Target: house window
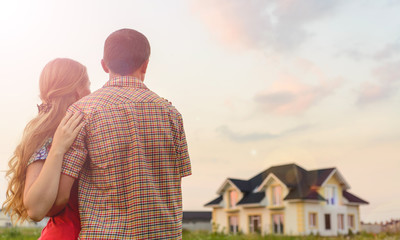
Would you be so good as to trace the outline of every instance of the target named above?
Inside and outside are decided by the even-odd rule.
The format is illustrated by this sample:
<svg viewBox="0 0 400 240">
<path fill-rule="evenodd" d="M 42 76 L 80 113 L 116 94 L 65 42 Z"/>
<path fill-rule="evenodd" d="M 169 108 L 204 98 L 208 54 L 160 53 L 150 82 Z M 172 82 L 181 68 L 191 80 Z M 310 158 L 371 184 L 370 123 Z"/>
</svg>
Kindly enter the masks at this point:
<svg viewBox="0 0 400 240">
<path fill-rule="evenodd" d="M 229 208 L 233 208 L 236 207 L 236 203 L 238 202 L 238 195 L 237 191 L 233 190 L 229 191 Z"/>
<path fill-rule="evenodd" d="M 252 233 L 261 233 L 261 216 L 259 215 L 252 215 L 250 216 L 249 217 L 249 232 Z"/>
<path fill-rule="evenodd" d="M 348 214 L 348 224 L 350 228 L 354 229 L 355 227 L 354 215 L 350 214 L 349 216 Z"/>
<path fill-rule="evenodd" d="M 239 219 L 238 221 L 238 216 L 233 215 L 228 217 L 229 225 L 229 232 L 234 234 L 238 233 L 238 225 Z"/>
<path fill-rule="evenodd" d="M 317 213 L 309 213 L 309 227 L 312 228 L 316 228 L 317 226 Z"/>
<path fill-rule="evenodd" d="M 326 214 L 324 215 L 325 217 L 325 228 L 326 230 L 330 230 L 331 228 L 331 219 L 330 214 Z"/>
<path fill-rule="evenodd" d="M 338 214 L 338 229 L 340 230 L 344 230 L 344 214 Z"/>
<path fill-rule="evenodd" d="M 282 204 L 282 187 L 280 186 L 273 186 L 272 189 L 272 205 L 275 206 L 281 206 Z"/>
<path fill-rule="evenodd" d="M 284 229 L 283 214 L 272 214 L 273 232 L 275 234 L 282 234 L 284 233 Z"/>
<path fill-rule="evenodd" d="M 334 186 L 329 186 L 325 187 L 325 198 L 328 205 L 337 205 L 337 200 L 336 187 Z"/>
</svg>

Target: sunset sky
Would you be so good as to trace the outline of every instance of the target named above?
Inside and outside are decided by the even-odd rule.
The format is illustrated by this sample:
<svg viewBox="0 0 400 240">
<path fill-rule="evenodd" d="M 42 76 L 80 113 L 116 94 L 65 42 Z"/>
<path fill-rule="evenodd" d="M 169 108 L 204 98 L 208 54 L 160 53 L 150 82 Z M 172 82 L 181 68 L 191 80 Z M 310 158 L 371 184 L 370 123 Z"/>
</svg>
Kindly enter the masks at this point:
<svg viewBox="0 0 400 240">
<path fill-rule="evenodd" d="M 323 0 L 136 0 L 84 0 L 55 1 L 51 0 L 9 0 L 0 2 L 0 66 L 1 72 L 0 91 L 1 117 L 0 160 L 0 202 L 4 202 L 6 185 L 4 178 L 7 163 L 20 139 L 25 125 L 37 112 L 36 104 L 40 104 L 38 85 L 39 74 L 47 62 L 58 57 L 72 58 L 87 66 L 92 91 L 102 87 L 108 76 L 103 72 L 100 64 L 104 41 L 110 33 L 121 28 L 134 28 L 147 36 L 153 49 L 145 82 L 149 88 L 171 101 L 183 115 L 192 163 L 193 175 L 183 179 L 184 210 L 208 210 L 203 205 L 217 196 L 216 192 L 227 177 L 247 179 L 272 166 L 290 163 L 296 163 L 306 169 L 337 167 L 351 187 L 349 191 L 371 203 L 361 208 L 361 219 L 368 222 L 389 220 L 400 216 L 400 2 L 395 0 Z"/>
</svg>

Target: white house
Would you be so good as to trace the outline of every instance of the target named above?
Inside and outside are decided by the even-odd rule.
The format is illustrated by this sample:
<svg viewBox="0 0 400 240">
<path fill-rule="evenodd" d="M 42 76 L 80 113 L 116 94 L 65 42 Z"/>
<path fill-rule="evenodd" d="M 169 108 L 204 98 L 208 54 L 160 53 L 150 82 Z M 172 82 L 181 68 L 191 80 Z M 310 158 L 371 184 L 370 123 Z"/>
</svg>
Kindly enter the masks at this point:
<svg viewBox="0 0 400 240">
<path fill-rule="evenodd" d="M 42 221 L 38 222 L 27 220 L 21 223 L 20 222 L 16 223 L 16 225 L 14 226 L 21 227 L 35 227 L 42 228 L 47 224 L 48 218 L 44 218 Z M 11 219 L 9 215 L 4 214 L 4 213 L 1 208 L 0 211 L 0 227 L 12 227 L 13 225 Z"/>
<path fill-rule="evenodd" d="M 356 233 L 360 231 L 360 214 L 359 205 L 369 203 L 347 191 L 350 187 L 341 174 L 336 168 L 321 169 L 308 171 L 295 164 L 290 164 L 271 167 L 248 180 L 227 178 L 217 191 L 218 197 L 205 205 L 212 208 L 212 221 L 215 227 L 214 231 L 222 231 L 232 233 L 240 232 L 249 233 L 258 232 L 262 234 L 279 234 L 298 235 L 319 234 L 323 236 L 330 236 L 352 232 Z"/>
</svg>

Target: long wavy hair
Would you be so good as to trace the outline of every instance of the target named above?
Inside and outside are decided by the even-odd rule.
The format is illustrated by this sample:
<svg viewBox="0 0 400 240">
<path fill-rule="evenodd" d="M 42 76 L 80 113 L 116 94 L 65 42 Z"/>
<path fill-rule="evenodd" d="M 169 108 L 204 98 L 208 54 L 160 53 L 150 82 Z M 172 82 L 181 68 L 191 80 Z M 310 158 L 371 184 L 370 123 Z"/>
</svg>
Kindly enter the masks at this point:
<svg viewBox="0 0 400 240">
<path fill-rule="evenodd" d="M 44 104 L 49 107 L 44 111 L 39 111 L 38 115 L 31 120 L 24 129 L 22 140 L 16 148 L 13 155 L 8 163 L 9 169 L 6 174 L 9 181 L 8 188 L 6 194 L 6 200 L 3 204 L 3 210 L 11 216 L 12 221 L 21 222 L 27 220 L 28 216 L 27 211 L 23 203 L 23 197 L 27 167 L 27 163 L 36 150 L 50 137 L 54 135 L 56 129 L 64 116 L 67 109 L 70 105 L 82 97 L 81 90 L 87 86 L 89 80 L 88 77 L 86 67 L 79 63 L 73 60 L 64 58 L 58 58 L 47 63 L 41 73 L 39 82 L 40 90 L 40 98 Z"/>
</svg>

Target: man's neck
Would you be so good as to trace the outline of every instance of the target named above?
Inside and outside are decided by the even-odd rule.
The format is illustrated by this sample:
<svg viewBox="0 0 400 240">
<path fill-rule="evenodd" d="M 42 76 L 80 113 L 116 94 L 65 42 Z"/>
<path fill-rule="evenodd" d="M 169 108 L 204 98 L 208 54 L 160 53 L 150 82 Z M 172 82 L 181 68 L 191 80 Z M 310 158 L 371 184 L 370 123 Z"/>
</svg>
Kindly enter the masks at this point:
<svg viewBox="0 0 400 240">
<path fill-rule="evenodd" d="M 111 79 L 119 77 L 131 77 L 136 78 L 142 81 L 143 83 L 144 79 L 144 74 L 139 74 L 135 73 L 127 75 L 121 75 L 114 73 L 110 72 L 109 75 L 109 79 Z"/>
</svg>

